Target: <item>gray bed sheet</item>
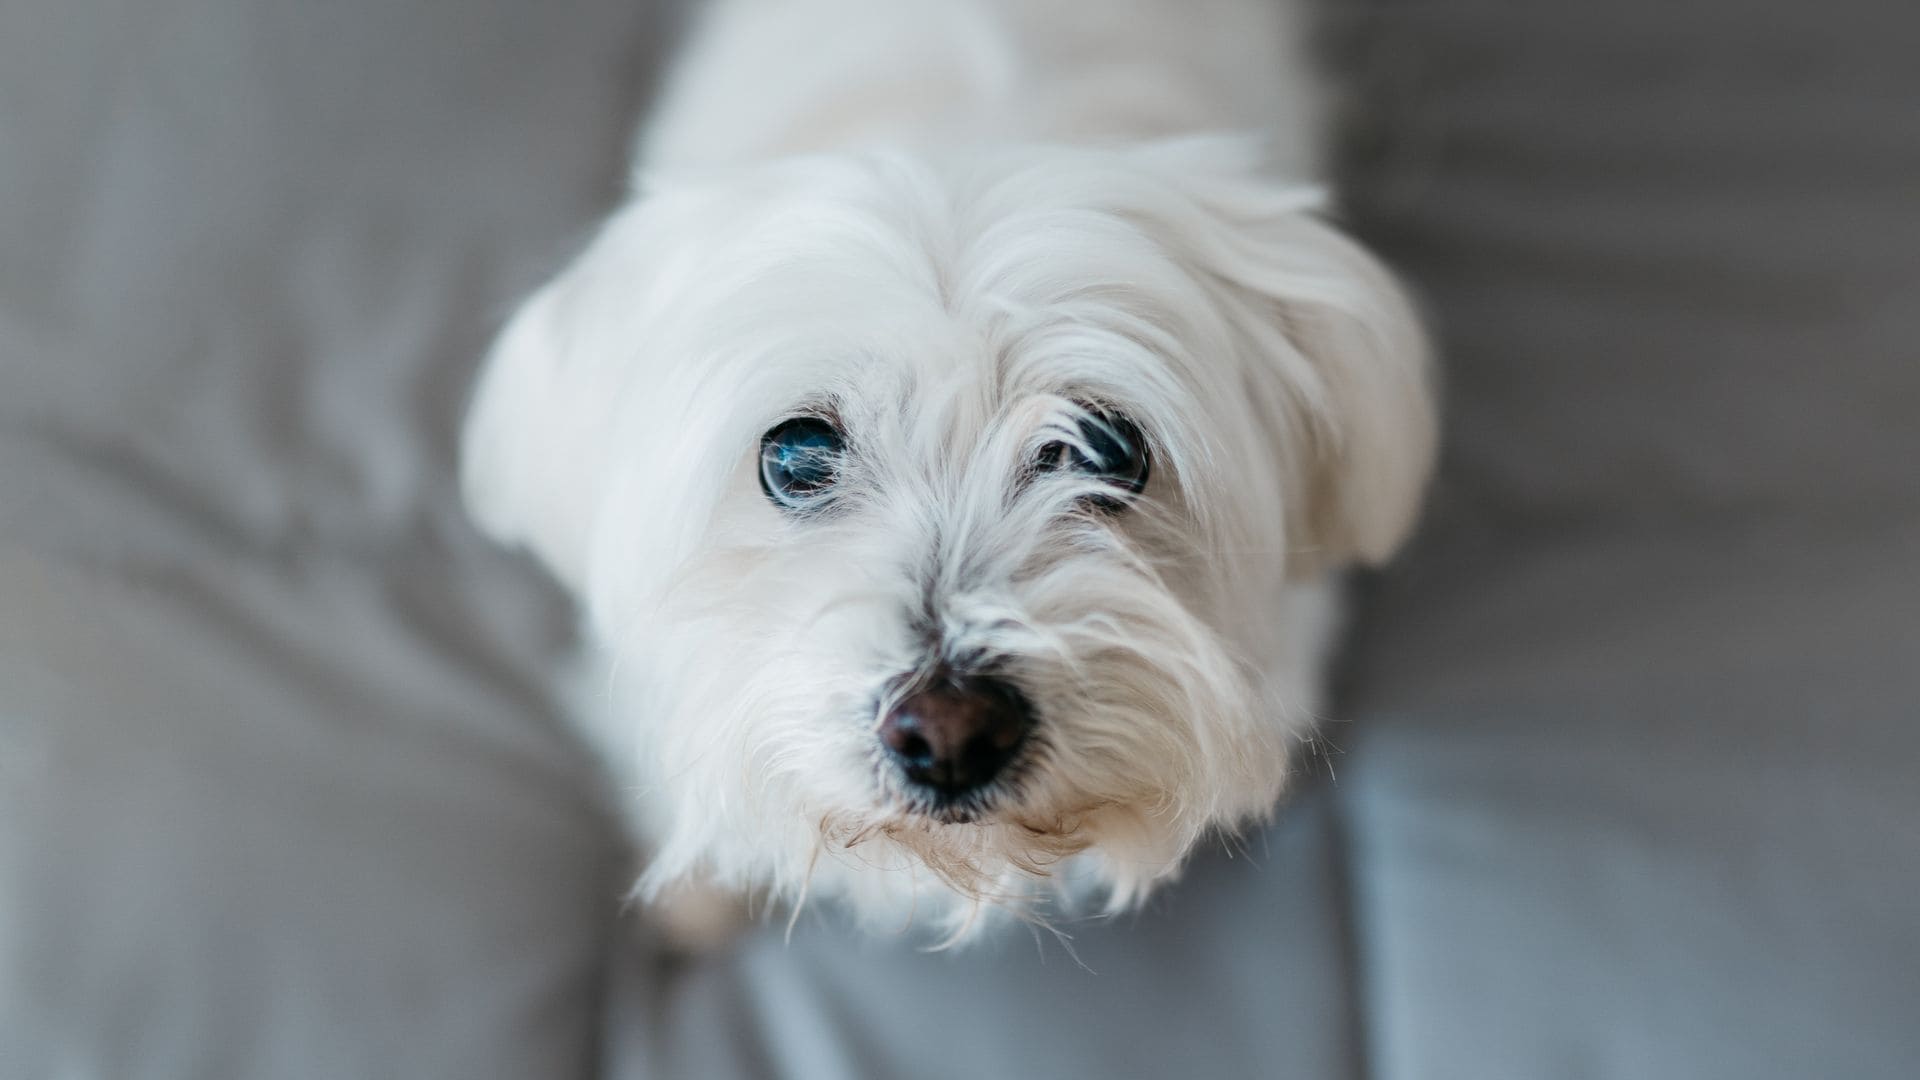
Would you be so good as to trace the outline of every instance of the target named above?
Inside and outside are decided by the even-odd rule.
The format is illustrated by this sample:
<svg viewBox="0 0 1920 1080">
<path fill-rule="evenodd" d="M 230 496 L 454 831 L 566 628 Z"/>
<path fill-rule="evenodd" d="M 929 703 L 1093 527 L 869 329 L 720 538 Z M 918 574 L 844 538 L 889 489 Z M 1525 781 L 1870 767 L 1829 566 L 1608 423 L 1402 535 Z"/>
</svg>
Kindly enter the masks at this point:
<svg viewBox="0 0 1920 1080">
<path fill-rule="evenodd" d="M 679 19 L 669 5 L 618 1 L 9 0 L 0 4 L 0 1077 L 857 1076 L 1909 1077 L 1920 1071 L 1920 459 L 1920 76 L 1909 61 L 1920 20 L 1905 3 L 1333 3 L 1326 44 L 1354 91 L 1347 163 L 1352 218 L 1424 291 L 1447 349 L 1450 432 L 1434 511 L 1412 553 L 1364 589 L 1331 741 L 1272 830 L 1200 858 L 1186 880 L 1137 915 L 941 956 L 808 920 L 700 962 L 669 961 L 618 908 L 626 858 L 547 682 L 569 634 L 566 605 L 530 565 L 474 537 L 452 496 L 452 432 L 480 349 L 512 300 L 562 260 L 616 196 L 628 134 Z"/>
</svg>

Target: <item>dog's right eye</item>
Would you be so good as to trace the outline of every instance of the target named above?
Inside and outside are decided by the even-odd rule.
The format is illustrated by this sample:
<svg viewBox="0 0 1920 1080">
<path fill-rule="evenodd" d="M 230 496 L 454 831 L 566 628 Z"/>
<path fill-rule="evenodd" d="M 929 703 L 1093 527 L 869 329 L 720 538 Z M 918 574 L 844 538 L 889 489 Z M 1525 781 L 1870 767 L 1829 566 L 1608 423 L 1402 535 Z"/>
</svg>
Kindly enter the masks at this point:
<svg viewBox="0 0 1920 1080">
<path fill-rule="evenodd" d="M 1038 467 L 1043 470 L 1067 469 L 1099 478 L 1119 490 L 1114 496 L 1092 496 L 1089 501 L 1095 508 L 1110 511 L 1123 509 L 1131 498 L 1144 490 L 1150 468 L 1148 445 L 1139 428 L 1123 414 L 1090 407 L 1078 424 L 1083 447 L 1063 442 L 1050 443 L 1042 449 Z"/>
<path fill-rule="evenodd" d="M 771 501 L 782 509 L 796 511 L 816 508 L 826 501 L 837 478 L 844 452 L 844 440 L 838 429 L 827 420 L 817 417 L 799 417 L 786 420 L 769 430 L 761 439 L 760 466 L 761 486 Z"/>
</svg>

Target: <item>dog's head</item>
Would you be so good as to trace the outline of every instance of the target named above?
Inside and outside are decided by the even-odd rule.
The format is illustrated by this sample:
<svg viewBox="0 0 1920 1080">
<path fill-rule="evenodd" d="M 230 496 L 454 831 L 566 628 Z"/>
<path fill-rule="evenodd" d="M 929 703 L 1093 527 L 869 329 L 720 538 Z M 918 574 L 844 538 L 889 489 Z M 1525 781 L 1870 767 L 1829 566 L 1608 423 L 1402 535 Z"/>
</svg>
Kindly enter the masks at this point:
<svg viewBox="0 0 1920 1080">
<path fill-rule="evenodd" d="M 1202 148 L 1172 145 L 1140 150 L 1038 149 L 954 159 L 851 155 L 798 159 L 655 186 L 613 219 L 582 258 L 520 311 L 491 356 L 465 438 L 468 500 L 490 533 L 531 546 L 582 599 L 595 638 L 614 655 L 616 732 L 659 843 L 646 882 L 657 887 L 691 874 L 794 892 L 827 867 L 858 898 L 936 895 L 1020 905 L 1070 866 L 1124 904 L 1173 871 L 1198 836 L 1266 812 L 1284 785 L 1291 743 L 1310 719 L 1327 570 L 1386 557 L 1408 531 L 1430 463 L 1434 426 L 1421 333 L 1403 296 L 1375 261 L 1316 217 L 1313 193 L 1272 184 Z"/>
</svg>

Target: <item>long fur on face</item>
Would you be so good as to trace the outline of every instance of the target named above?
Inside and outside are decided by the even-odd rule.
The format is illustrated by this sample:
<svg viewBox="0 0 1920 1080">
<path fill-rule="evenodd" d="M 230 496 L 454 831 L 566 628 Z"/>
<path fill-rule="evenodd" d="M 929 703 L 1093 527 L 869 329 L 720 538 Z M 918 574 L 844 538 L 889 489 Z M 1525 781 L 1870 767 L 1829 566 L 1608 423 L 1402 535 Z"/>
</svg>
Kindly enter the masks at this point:
<svg viewBox="0 0 1920 1080">
<path fill-rule="evenodd" d="M 652 852 L 643 892 L 695 877 L 788 897 L 831 891 L 884 920 L 912 915 L 960 934 L 984 905 L 1023 913 L 1063 889 L 1123 907 L 1172 874 L 1200 837 L 1268 813 L 1286 781 L 1290 747 L 1314 718 L 1321 660 L 1336 615 L 1328 573 L 1388 556 L 1409 528 L 1429 466 L 1434 431 L 1422 338 L 1405 298 L 1373 260 L 1319 218 L 1317 192 L 1263 178 L 1243 144 L 1188 139 L 1132 147 L 1042 146 L 813 154 L 681 174 L 653 185 L 609 223 L 587 253 L 516 315 L 489 362 L 465 438 L 466 487 L 478 519 L 497 537 L 531 546 L 582 600 L 591 637 L 609 659 L 587 722 L 623 781 Z M 1032 738 L 994 784 L 955 808 L 922 806 L 883 757 L 875 728 L 902 678 L 940 666 L 991 669 L 1016 683 L 1038 717 Z M 761 433 L 796 414 L 832 417 L 848 444 L 829 509 L 796 516 L 769 503 L 755 474 Z M 1152 480 L 1126 509 L 1099 508 L 1097 479 L 1032 467 L 1043 445 L 1074 440 L 1087 407 L 1129 416 L 1151 446 Z"/>
</svg>

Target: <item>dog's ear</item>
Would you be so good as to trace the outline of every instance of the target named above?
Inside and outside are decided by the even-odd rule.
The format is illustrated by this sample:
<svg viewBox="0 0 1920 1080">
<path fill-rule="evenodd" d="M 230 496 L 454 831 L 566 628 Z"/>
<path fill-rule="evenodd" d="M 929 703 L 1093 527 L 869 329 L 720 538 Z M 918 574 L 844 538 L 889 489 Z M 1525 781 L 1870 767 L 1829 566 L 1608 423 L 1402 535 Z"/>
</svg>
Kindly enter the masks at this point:
<svg viewBox="0 0 1920 1080">
<path fill-rule="evenodd" d="M 567 315 L 572 276 L 563 274 L 526 301 L 512 317 L 486 357 L 462 433 L 461 480 L 468 511 L 484 532 L 499 542 L 530 547 L 567 584 L 578 586 L 593 491 L 578 468 L 590 454 L 581 440 L 586 426 L 565 377 L 571 343 Z"/>
<path fill-rule="evenodd" d="M 1270 299 L 1278 331 L 1318 381 L 1301 388 L 1307 437 L 1308 486 L 1292 507 L 1292 543 L 1312 561 L 1384 563 L 1412 531 L 1433 466 L 1437 440 L 1437 410 L 1428 341 L 1412 302 L 1391 274 L 1364 249 L 1309 213 L 1296 213 L 1250 233 L 1270 248 L 1268 274 L 1246 283 Z M 1270 375 L 1291 379 L 1293 365 L 1282 360 Z"/>
<path fill-rule="evenodd" d="M 1427 338 L 1411 300 L 1383 265 L 1321 217 L 1315 190 L 1263 181 L 1246 171 L 1199 168 L 1176 174 L 1174 180 L 1193 200 L 1171 231 L 1172 238 L 1221 302 L 1246 352 L 1242 363 L 1245 388 L 1293 489 L 1285 494 L 1291 562 L 1307 573 L 1352 562 L 1377 564 L 1391 557 L 1412 529 L 1436 450 L 1437 412 Z M 1162 147 L 1154 160 L 1166 162 L 1169 148 Z"/>
<path fill-rule="evenodd" d="M 634 388 L 646 384 L 646 334 L 659 259 L 643 216 L 631 207 L 607 222 L 592 245 L 567 269 L 523 303 L 504 328 L 484 362 L 462 434 L 461 480 L 468 509 L 483 531 L 500 542 L 531 548 L 564 583 L 578 590 L 584 582 L 593 529 L 603 497 L 613 447 L 609 436 L 619 409 L 633 407 Z"/>
</svg>

